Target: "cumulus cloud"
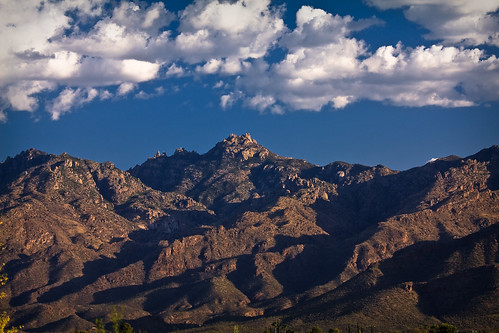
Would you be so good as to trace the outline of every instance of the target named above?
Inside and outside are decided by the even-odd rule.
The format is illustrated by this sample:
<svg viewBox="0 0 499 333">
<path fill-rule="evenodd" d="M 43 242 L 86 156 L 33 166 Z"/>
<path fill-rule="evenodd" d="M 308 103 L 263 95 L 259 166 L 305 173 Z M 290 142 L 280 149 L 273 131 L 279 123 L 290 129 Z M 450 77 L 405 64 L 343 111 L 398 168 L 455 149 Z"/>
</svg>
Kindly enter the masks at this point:
<svg viewBox="0 0 499 333">
<path fill-rule="evenodd" d="M 117 94 L 119 96 L 124 96 L 131 92 L 137 88 L 137 85 L 133 83 L 123 83 L 118 87 Z"/>
<path fill-rule="evenodd" d="M 178 66 L 178 65 L 174 63 L 170 65 L 166 73 L 166 76 L 169 77 L 173 76 L 178 77 L 180 77 L 184 75 L 185 73 L 185 71 L 182 66 Z"/>
<path fill-rule="evenodd" d="M 235 66 L 239 69 L 237 64 L 246 59 L 263 57 L 271 46 L 275 44 L 285 30 L 284 22 L 281 17 L 282 13 L 279 9 L 271 9 L 270 0 L 234 1 L 215 1 L 197 0 L 183 11 L 180 20 L 180 33 L 175 40 L 176 51 L 186 61 L 191 63 L 220 61 L 224 60 L 227 67 Z M 235 68 L 227 69 L 227 72 L 238 72 Z"/>
<path fill-rule="evenodd" d="M 239 92 L 232 92 L 228 94 L 222 95 L 220 98 L 220 106 L 224 109 L 230 108 L 235 102 L 241 98 L 242 98 L 242 96 L 241 92 L 237 91 Z"/>
<path fill-rule="evenodd" d="M 446 44 L 456 44 L 473 45 L 488 44 L 499 46 L 499 17 L 498 13 L 499 5 L 498 1 L 488 0 L 478 0 L 474 1 L 460 0 L 455 0 L 451 1 L 445 0 L 366 0 L 367 3 L 382 10 L 402 8 L 407 19 L 420 24 L 431 32 L 424 37 L 431 39 L 441 39 Z"/>
<path fill-rule="evenodd" d="M 110 17 L 103 16 L 103 7 L 106 1 L 94 0 L 63 0 L 55 2 L 9 1 L 2 0 L 0 4 L 0 21 L 2 25 L 0 29 L 0 78 L 0 96 L 3 105 L 8 105 L 2 109 L 33 111 L 38 108 L 39 103 L 37 94 L 46 91 L 62 89 L 58 97 L 47 105 L 53 119 L 57 119 L 72 108 L 89 102 L 94 99 L 96 90 L 91 87 L 137 83 L 151 80 L 157 77 L 162 61 L 141 58 L 133 55 L 144 47 L 148 38 L 161 36 L 160 27 L 168 25 L 172 18 L 172 14 L 168 13 L 162 3 L 154 3 L 143 9 L 133 3 L 123 2 L 114 9 Z M 79 27 L 80 22 L 88 22 L 91 16 L 97 22 L 87 33 Z M 109 94 L 102 94 L 101 99 L 109 98 Z M 118 92 L 123 92 L 123 86 L 119 87 Z M 71 18 L 69 12 L 75 13 Z"/>
<path fill-rule="evenodd" d="M 256 95 L 248 100 L 249 105 L 253 108 L 255 108 L 261 111 L 262 111 L 275 104 L 275 98 L 272 96 L 268 96 Z"/>
<path fill-rule="evenodd" d="M 93 88 L 85 89 L 81 88 L 75 89 L 67 88 L 62 91 L 54 101 L 47 107 L 47 111 L 51 114 L 51 118 L 54 120 L 58 120 L 62 114 L 70 112 L 75 108 L 79 107 L 94 100 L 100 94 L 97 90 Z"/>
<path fill-rule="evenodd" d="M 334 16 L 322 10 L 304 6 L 297 13 L 297 28 L 282 38 L 281 44 L 289 50 L 281 62 L 272 65 L 262 64 L 253 66 L 251 73 L 240 79 L 238 83 L 247 93 L 248 104 L 258 109 L 266 108 L 271 109 L 274 105 L 284 104 L 288 108 L 318 111 L 327 105 L 340 109 L 357 100 L 366 99 L 390 103 L 395 105 L 416 107 L 430 105 L 446 107 L 460 107 L 471 106 L 478 102 L 490 100 L 498 100 L 499 83 L 497 76 L 499 61 L 495 56 L 487 56 L 479 49 L 468 49 L 449 46 L 435 45 L 429 47 L 405 48 L 401 42 L 395 46 L 382 46 L 373 53 L 368 52 L 364 42 L 350 37 L 351 31 L 350 26 L 355 26 L 355 21 L 350 17 Z M 273 96 L 273 100 L 267 98 L 267 103 L 255 103 L 265 95 Z"/>
<path fill-rule="evenodd" d="M 45 81 L 20 81 L 7 87 L 4 97 L 9 101 L 11 106 L 13 110 L 20 111 L 27 111 L 31 112 L 35 111 L 38 107 L 39 100 L 35 95 L 45 90 L 51 90 L 54 88 L 52 83 Z"/>
<path fill-rule="evenodd" d="M 224 85 L 224 81 L 221 80 L 217 82 L 213 87 L 213 88 L 217 89 L 223 87 Z"/>
<path fill-rule="evenodd" d="M 36 94 L 45 90 L 58 90 L 62 93 L 51 104 L 55 120 L 68 110 L 64 101 L 75 100 L 89 87 L 119 86 L 117 96 L 124 96 L 133 85 L 158 78 L 164 66 L 164 77 L 180 77 L 186 73 L 185 67 L 178 65 L 178 61 L 191 65 L 200 74 L 238 74 L 250 66 L 248 59 L 263 57 L 286 29 L 281 16 L 281 9 L 270 6 L 270 0 L 234 1 L 216 1 L 196 0 L 180 12 L 180 17 L 168 11 L 163 2 L 145 3 L 123 1 L 116 4 L 105 0 L 64 0 L 51 2 L 14 1 L 0 0 L 0 22 L 4 23 L 0 28 L 0 77 L 0 96 L 7 109 L 32 111 L 38 107 Z M 167 29 L 172 20 L 181 20 L 176 32 Z M 39 82 L 46 82 L 43 88 L 36 88 Z M 24 96 L 20 91 L 25 86 Z M 110 97 L 102 95 L 101 99 Z M 89 26 L 87 22 L 95 22 Z"/>
<path fill-rule="evenodd" d="M 0 0 L 0 121 L 5 121 L 9 110 L 35 111 L 43 104 L 54 120 L 75 109 L 93 101 L 123 97 L 133 92 L 135 98 L 147 99 L 163 94 L 163 87 L 150 93 L 140 89 L 142 82 L 194 77 L 201 80 L 206 76 L 215 77 L 215 88 L 220 88 L 220 106 L 225 110 L 238 101 L 250 108 L 282 114 L 285 110 L 296 109 L 319 111 L 326 106 L 341 109 L 359 100 L 366 99 L 407 106 L 439 105 L 445 107 L 471 106 L 484 101 L 499 100 L 498 59 L 470 46 L 486 43 L 498 46 L 497 4 L 486 0 L 476 2 L 433 0 L 369 0 L 368 3 L 380 9 L 401 8 L 408 19 L 420 23 L 430 31 L 428 38 L 442 39 L 442 44 L 407 48 L 401 43 L 370 50 L 367 42 L 353 37 L 353 32 L 381 23 L 375 18 L 358 20 L 353 17 L 336 15 L 310 6 L 302 6 L 296 14 L 296 28 L 289 30 L 282 19 L 284 8 L 272 5 L 270 0 L 195 0 L 179 13 L 169 12 L 163 2 L 142 2 L 98 0 L 68 0 L 36 2 Z M 285 53 L 279 62 L 272 64 L 266 56 L 276 47 Z M 41 103 L 47 92 L 58 97 Z"/>
<path fill-rule="evenodd" d="M 154 92 L 150 93 L 148 93 L 142 90 L 137 93 L 134 97 L 134 98 L 143 99 L 148 99 L 159 96 L 164 95 L 165 89 L 161 86 L 154 88 Z"/>
</svg>

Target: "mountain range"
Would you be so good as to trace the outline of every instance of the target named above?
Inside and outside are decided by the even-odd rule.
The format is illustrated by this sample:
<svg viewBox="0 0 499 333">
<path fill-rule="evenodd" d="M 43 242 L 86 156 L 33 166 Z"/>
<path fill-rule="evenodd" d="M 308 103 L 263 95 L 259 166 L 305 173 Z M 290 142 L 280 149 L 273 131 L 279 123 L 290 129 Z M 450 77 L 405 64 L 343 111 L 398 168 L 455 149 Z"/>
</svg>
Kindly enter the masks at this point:
<svg viewBox="0 0 499 333">
<path fill-rule="evenodd" d="M 462 330 L 499 328 L 499 147 L 493 146 L 466 158 L 448 156 L 405 171 L 395 171 L 381 165 L 372 167 L 341 162 L 318 166 L 302 160 L 279 156 L 256 142 L 249 134 L 229 136 L 203 155 L 178 148 L 171 157 L 161 152 L 127 171 L 120 170 L 110 162 L 98 163 L 64 154 L 54 155 L 30 149 L 0 163 L 0 242 L 6 246 L 0 255 L 9 279 L 1 306 L 11 313 L 14 325 L 23 325 L 26 332 L 57 332 L 91 328 L 96 318 L 104 318 L 116 306 L 135 328 L 155 332 L 177 329 L 211 332 L 223 323 L 238 323 L 250 333 L 278 319 L 299 332 L 317 324 L 345 329 L 346 325 L 374 326 L 382 330 L 405 330 L 441 322 L 450 322 Z"/>
</svg>

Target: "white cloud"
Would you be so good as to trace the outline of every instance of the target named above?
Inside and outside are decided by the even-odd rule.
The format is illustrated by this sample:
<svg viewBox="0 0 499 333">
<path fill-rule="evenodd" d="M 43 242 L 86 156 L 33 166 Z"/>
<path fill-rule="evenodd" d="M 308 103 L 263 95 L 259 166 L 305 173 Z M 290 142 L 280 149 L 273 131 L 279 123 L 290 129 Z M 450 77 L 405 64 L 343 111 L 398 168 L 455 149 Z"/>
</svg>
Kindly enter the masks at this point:
<svg viewBox="0 0 499 333">
<path fill-rule="evenodd" d="M 268 96 L 258 95 L 253 97 L 248 100 L 248 104 L 253 108 L 255 108 L 261 111 L 262 111 L 274 105 L 276 101 L 274 97 L 272 96 Z"/>
<path fill-rule="evenodd" d="M 183 11 L 181 17 L 180 33 L 175 40 L 176 51 L 180 57 L 191 63 L 220 61 L 228 59 L 225 63 L 225 73 L 235 73 L 241 70 L 240 62 L 249 58 L 262 58 L 286 29 L 279 10 L 269 8 L 270 0 L 234 1 L 213 1 L 197 0 Z M 212 67 L 205 70 L 213 70 Z"/>
<path fill-rule="evenodd" d="M 9 110 L 23 110 L 33 112 L 39 105 L 37 94 L 47 90 L 53 90 L 60 86 L 81 87 L 76 89 L 67 88 L 53 101 L 47 103 L 53 119 L 70 110 L 72 106 L 82 105 L 95 98 L 96 90 L 90 87 L 118 85 L 124 82 L 132 84 L 151 80 L 157 77 L 162 62 L 150 58 L 144 60 L 133 53 L 142 52 L 151 38 L 161 39 L 164 34 L 157 29 L 170 23 L 173 15 L 167 12 L 162 3 L 154 3 L 144 8 L 125 1 L 113 10 L 112 17 L 102 17 L 102 7 L 108 1 L 90 0 L 63 0 L 55 2 L 11 1 L 0 0 L 0 45 L 0 97 Z M 80 22 L 88 22 L 88 16 L 99 17 L 96 24 L 87 33 L 79 27 Z M 76 15 L 73 19 L 65 14 L 72 10 Z M 109 93 L 100 94 L 102 100 L 110 97 Z"/>
<path fill-rule="evenodd" d="M 112 16 L 113 20 L 122 26 L 133 29 L 140 29 L 140 31 L 144 31 L 151 35 L 153 35 L 157 33 L 159 29 L 171 23 L 175 16 L 167 10 L 162 2 L 152 3 L 147 9 L 141 9 L 136 3 L 128 2 L 121 2 L 119 6 L 114 8 L 113 14 Z"/>
<path fill-rule="evenodd" d="M 480 0 L 476 2 L 433 0 L 370 0 L 370 4 L 382 9 L 401 8 L 409 19 L 424 25 L 431 31 L 431 38 L 442 38 L 443 44 L 425 47 L 407 48 L 401 43 L 369 51 L 367 42 L 352 37 L 352 33 L 381 22 L 376 19 L 357 20 L 350 16 L 339 16 L 308 6 L 301 7 L 296 14 L 296 28 L 290 31 L 282 20 L 283 8 L 272 6 L 270 0 L 236 0 L 226 1 L 196 0 L 176 15 L 168 11 L 162 2 L 109 2 L 105 0 L 67 0 L 38 2 L 0 0 L 0 91 L 1 119 L 6 120 L 6 111 L 13 110 L 35 111 L 39 106 L 44 92 L 58 90 L 62 92 L 53 100 L 44 103 L 54 119 L 97 98 L 103 100 L 114 96 L 109 91 L 117 90 L 115 97 L 122 97 L 136 90 L 135 98 L 149 98 L 163 94 L 163 91 L 148 92 L 141 90 L 140 83 L 158 79 L 170 79 L 194 73 L 194 79 L 203 79 L 204 75 L 217 75 L 216 80 L 223 78 L 214 88 L 224 88 L 219 105 L 225 109 L 244 97 L 243 105 L 263 111 L 282 114 L 286 108 L 318 111 L 327 106 L 339 109 L 359 100 L 366 99 L 407 106 L 437 105 L 447 107 L 469 106 L 486 101 L 499 100 L 499 62 L 495 56 L 487 56 L 480 49 L 465 49 L 466 45 L 485 43 L 497 45 L 498 35 L 497 15 L 487 14 L 497 9 L 495 1 Z M 270 64 L 265 57 L 274 46 L 285 52 L 281 62 Z M 169 25 L 173 20 L 178 20 L 178 25 Z"/>
<path fill-rule="evenodd" d="M 220 98 L 220 106 L 224 109 L 231 107 L 233 104 L 237 99 L 234 93 L 229 93 L 231 94 L 222 95 Z"/>
<path fill-rule="evenodd" d="M 399 8 L 403 8 L 406 18 L 420 24 L 431 32 L 425 36 L 429 39 L 441 39 L 446 44 L 456 44 L 473 45 L 488 44 L 499 46 L 499 17 L 496 12 L 499 8 L 499 2 L 495 0 L 478 0 L 474 1 L 462 0 L 387 0 L 366 0 L 367 3 L 383 10 Z"/>
<path fill-rule="evenodd" d="M 378 49 L 374 55 L 363 61 L 366 68 L 362 97 L 380 101 L 389 101 L 396 105 L 414 106 L 435 105 L 446 107 L 455 107 L 472 106 L 477 101 L 498 100 L 499 81 L 494 78 L 494 71 L 490 71 L 490 66 L 499 66 L 498 60 L 493 56 L 486 58 L 481 50 L 475 49 L 461 49 L 434 45 L 428 48 L 420 47 L 413 49 L 404 49 L 399 44 L 397 48 L 385 47 Z M 489 87 L 480 93 L 476 93 L 476 87 L 485 83 Z M 462 92 L 458 92 L 457 86 L 461 87 Z M 491 88 L 496 92 L 490 92 Z"/>
<path fill-rule="evenodd" d="M 152 63 L 133 59 L 126 59 L 121 62 L 121 72 L 125 78 L 128 78 L 135 82 L 140 82 L 149 81 L 155 78 L 157 75 L 160 65 L 156 63 Z"/>
<path fill-rule="evenodd" d="M 206 62 L 203 66 L 197 66 L 195 71 L 207 74 L 212 74 L 218 72 L 223 63 L 223 61 L 219 59 L 210 59 L 210 60 Z"/>
<path fill-rule="evenodd" d="M 243 69 L 247 69 L 251 67 L 250 63 L 246 61 L 242 61 L 236 58 L 230 58 L 226 59 L 211 59 L 202 66 L 196 66 L 196 72 L 207 74 L 211 74 L 220 73 L 225 74 L 232 75 L 240 73 Z"/>
<path fill-rule="evenodd" d="M 111 93 L 107 90 L 102 90 L 99 95 L 100 100 L 105 100 L 109 99 L 113 97 L 112 93 Z"/>
<path fill-rule="evenodd" d="M 10 105 L 13 110 L 20 111 L 27 111 L 31 112 L 35 111 L 38 107 L 39 100 L 35 95 L 44 91 L 51 90 L 55 89 L 55 85 L 49 82 L 45 81 L 20 81 L 7 87 L 6 91 L 1 95 Z"/>
<path fill-rule="evenodd" d="M 34 110 L 38 105 L 33 91 L 27 90 L 23 100 L 19 93 L 15 99 L 12 95 L 19 82 L 49 82 L 53 90 L 56 86 L 72 87 L 52 103 L 57 115 L 63 114 L 66 109 L 62 100 L 79 94 L 78 88 L 101 87 L 150 81 L 158 77 L 162 66 L 166 68 L 164 77 L 178 77 L 184 75 L 187 67 L 177 66 L 178 62 L 190 64 L 201 74 L 216 74 L 235 75 L 251 67 L 247 59 L 263 57 L 285 30 L 281 9 L 270 7 L 270 0 L 234 1 L 195 1 L 180 12 L 180 18 L 168 11 L 163 2 L 143 3 L 125 1 L 119 2 L 110 10 L 108 0 L 65 0 L 39 3 L 35 2 L 0 0 L 0 22 L 6 22 L 0 28 L 0 68 L 2 99 L 9 104 L 8 108 Z M 175 19 L 180 19 L 180 26 L 176 32 L 164 29 Z M 125 96 L 122 86 L 117 96 Z M 110 98 L 105 93 L 99 98 Z M 86 24 L 96 22 L 89 28 Z"/>
<path fill-rule="evenodd" d="M 297 28 L 282 38 L 281 43 L 289 50 L 281 62 L 270 66 L 260 63 L 254 64 L 250 73 L 246 73 L 238 82 L 239 87 L 246 91 L 248 103 L 258 109 L 267 108 L 277 104 L 286 105 L 288 109 L 300 109 L 318 111 L 328 105 L 338 109 L 358 100 L 366 99 L 384 102 L 396 105 L 417 107 L 431 105 L 446 107 L 462 107 L 471 106 L 484 101 L 499 100 L 499 81 L 498 77 L 499 61 L 495 56 L 486 56 L 480 49 L 468 49 L 435 45 L 428 47 L 406 48 L 400 43 L 396 46 L 382 46 L 372 54 L 368 52 L 364 42 L 348 36 L 351 31 L 350 26 L 355 26 L 355 21 L 349 17 L 334 16 L 323 11 L 304 6 L 297 13 Z M 267 105 L 254 103 L 253 99 L 264 95 L 275 97 L 275 103 Z"/>
<path fill-rule="evenodd" d="M 143 99 L 149 99 L 154 97 L 159 96 L 164 94 L 165 90 L 162 86 L 160 86 L 155 88 L 153 93 L 148 93 L 142 90 L 137 93 L 134 97 L 134 98 Z"/>
<path fill-rule="evenodd" d="M 334 108 L 339 109 L 343 108 L 349 104 L 355 99 L 354 96 L 337 96 L 332 98 L 332 103 Z"/>
<path fill-rule="evenodd" d="M 213 88 L 217 89 L 223 87 L 224 85 L 224 81 L 221 80 L 217 82 L 213 87 Z"/>
<path fill-rule="evenodd" d="M 166 73 L 167 78 L 168 77 L 171 76 L 180 77 L 184 75 L 185 73 L 184 69 L 180 66 L 179 66 L 174 63 L 172 64 L 171 64 Z"/>
<path fill-rule="evenodd" d="M 47 107 L 47 111 L 51 114 L 51 118 L 54 120 L 58 120 L 62 114 L 70 112 L 75 108 L 79 107 L 94 100 L 99 94 L 98 90 L 91 88 L 86 89 L 80 88 L 75 89 L 69 88 L 65 88 L 51 104 Z"/>
<path fill-rule="evenodd" d="M 137 88 L 137 85 L 133 83 L 123 83 L 118 87 L 117 94 L 119 96 L 124 96 L 131 92 Z"/>
</svg>

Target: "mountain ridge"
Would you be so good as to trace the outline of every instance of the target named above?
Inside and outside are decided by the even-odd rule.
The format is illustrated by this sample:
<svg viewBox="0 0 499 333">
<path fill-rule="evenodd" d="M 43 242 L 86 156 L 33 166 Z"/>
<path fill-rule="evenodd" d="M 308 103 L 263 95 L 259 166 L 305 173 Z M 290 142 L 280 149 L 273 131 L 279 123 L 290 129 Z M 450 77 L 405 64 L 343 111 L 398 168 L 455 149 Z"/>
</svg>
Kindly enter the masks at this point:
<svg viewBox="0 0 499 333">
<path fill-rule="evenodd" d="M 492 146 L 466 158 L 444 158 L 404 171 L 394 171 L 380 165 L 373 167 L 337 162 L 322 166 L 274 154 L 247 135 L 231 135 L 203 155 L 179 149 L 171 156 L 160 154 L 125 172 L 109 162 L 99 163 L 70 156 L 48 154 L 31 149 L 0 163 L 0 217 L 3 222 L 0 242 L 6 244 L 4 259 L 11 280 L 8 287 L 9 303 L 15 322 L 34 332 L 88 328 L 96 317 L 104 316 L 117 301 L 124 310 L 126 319 L 145 329 L 166 330 L 173 325 L 199 325 L 231 317 L 257 321 L 279 315 L 299 326 L 308 319 L 325 320 L 325 316 L 310 315 L 306 302 L 317 302 L 315 307 L 344 323 L 367 318 L 389 329 L 401 329 L 449 318 L 459 322 L 463 328 L 493 328 L 499 326 L 498 307 L 483 303 L 497 292 L 497 248 L 491 247 L 496 259 L 480 262 L 475 268 L 487 276 L 492 293 L 476 288 L 470 292 L 480 313 L 457 314 L 457 307 L 441 312 L 438 307 L 412 302 L 412 298 L 429 299 L 429 289 L 418 284 L 403 304 L 399 317 L 387 310 L 395 304 L 389 302 L 377 309 L 365 305 L 365 298 L 375 303 L 390 295 L 404 296 L 405 284 L 384 271 L 384 286 L 379 279 L 366 278 L 371 270 L 388 265 L 407 249 L 433 241 L 437 249 L 454 240 L 471 239 L 470 243 L 458 243 L 456 255 L 482 252 L 468 249 L 483 243 L 477 235 L 487 230 L 496 236 L 499 217 L 498 184 L 499 146 Z M 379 292 L 367 292 L 359 300 L 360 307 L 353 307 L 336 296 L 336 310 L 325 311 L 321 308 L 325 295 L 355 295 L 348 282 L 360 290 L 374 286 Z M 441 270 L 441 277 L 453 281 L 454 274 L 476 275 L 464 268 L 454 271 Z M 460 262 L 465 268 L 474 255 L 468 254 Z M 404 322 L 400 317 L 410 309 L 412 319 Z M 392 327 L 382 316 L 392 316 Z M 366 315 L 359 318 L 358 309 L 365 309 Z M 288 316 L 290 310 L 304 316 Z M 498 238 L 491 237 L 487 244 L 494 244 Z M 147 325 L 147 320 L 156 323 L 153 329 Z M 476 327 L 483 319 L 487 327 Z M 420 263 L 430 260 L 419 255 Z"/>
</svg>

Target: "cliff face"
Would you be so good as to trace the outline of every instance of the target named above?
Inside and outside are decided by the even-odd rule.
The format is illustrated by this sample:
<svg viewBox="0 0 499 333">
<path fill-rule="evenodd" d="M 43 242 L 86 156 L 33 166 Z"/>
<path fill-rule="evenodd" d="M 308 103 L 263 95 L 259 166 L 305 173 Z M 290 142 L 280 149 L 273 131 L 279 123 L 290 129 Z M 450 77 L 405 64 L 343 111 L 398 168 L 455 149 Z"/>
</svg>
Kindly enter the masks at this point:
<svg viewBox="0 0 499 333">
<path fill-rule="evenodd" d="M 7 247 L 2 254 L 10 280 L 7 291 L 16 323 L 35 331 L 60 331 L 78 327 L 89 327 L 95 318 L 104 316 L 115 303 L 121 306 L 126 318 L 140 326 L 146 319 L 159 325 L 200 324 L 210 320 L 230 316 L 253 318 L 268 315 L 286 316 L 290 320 L 322 320 L 320 314 L 336 318 L 338 322 L 359 321 L 358 314 L 394 329 L 407 327 L 445 319 L 461 320 L 462 328 L 490 328 L 499 326 L 497 302 L 490 302 L 498 291 L 498 253 L 496 224 L 499 219 L 498 181 L 499 147 L 495 146 L 467 158 L 449 157 L 403 172 L 394 171 L 382 166 L 370 167 L 339 162 L 319 167 L 302 160 L 280 157 L 259 144 L 248 135 L 231 136 L 203 155 L 178 149 L 172 157 L 159 154 L 127 172 L 118 169 L 108 162 L 101 164 L 64 155 L 54 156 L 31 149 L 0 164 L 0 217 L 3 222 L 0 240 Z M 452 288 L 465 288 L 466 298 L 475 302 L 468 307 L 458 305 L 464 301 Z M 446 307 L 438 304 L 439 296 L 446 298 Z"/>
</svg>

